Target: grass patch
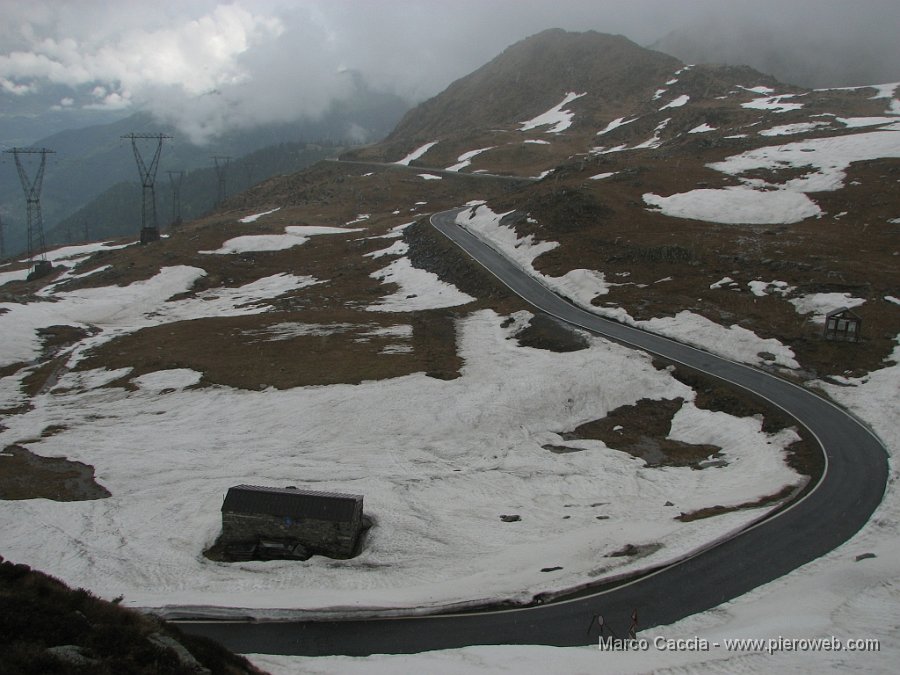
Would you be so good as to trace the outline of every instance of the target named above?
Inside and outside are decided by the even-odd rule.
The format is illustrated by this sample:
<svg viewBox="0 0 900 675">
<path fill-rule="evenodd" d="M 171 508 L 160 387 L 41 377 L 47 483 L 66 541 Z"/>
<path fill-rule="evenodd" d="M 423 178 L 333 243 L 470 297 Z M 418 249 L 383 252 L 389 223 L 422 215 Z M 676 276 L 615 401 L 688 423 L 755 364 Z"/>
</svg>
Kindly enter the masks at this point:
<svg viewBox="0 0 900 675">
<path fill-rule="evenodd" d="M 90 465 L 60 457 L 45 457 L 34 454 L 22 446 L 11 445 L 5 447 L 0 456 L 0 499 L 15 500 L 42 498 L 58 501 L 78 501 L 108 498 L 112 494 L 94 480 L 94 468 Z"/>
<path fill-rule="evenodd" d="M 684 522 L 690 522 L 698 520 L 717 516 L 726 513 L 744 510 L 759 508 L 771 505 L 787 499 L 797 492 L 797 488 L 790 486 L 786 486 L 774 494 L 761 497 L 756 500 L 728 507 L 720 505 L 716 505 L 711 507 L 706 507 L 690 512 L 682 513 L 674 519 Z"/>
<path fill-rule="evenodd" d="M 641 399 L 636 404 L 621 406 L 609 412 L 606 417 L 583 424 L 570 433 L 559 434 L 566 440 L 594 439 L 603 441 L 607 446 L 644 460 L 646 467 L 677 466 L 687 466 L 700 469 L 706 460 L 720 456 L 721 448 L 711 445 L 686 443 L 667 438 L 673 418 L 685 401 L 680 399 L 662 400 Z"/>
</svg>

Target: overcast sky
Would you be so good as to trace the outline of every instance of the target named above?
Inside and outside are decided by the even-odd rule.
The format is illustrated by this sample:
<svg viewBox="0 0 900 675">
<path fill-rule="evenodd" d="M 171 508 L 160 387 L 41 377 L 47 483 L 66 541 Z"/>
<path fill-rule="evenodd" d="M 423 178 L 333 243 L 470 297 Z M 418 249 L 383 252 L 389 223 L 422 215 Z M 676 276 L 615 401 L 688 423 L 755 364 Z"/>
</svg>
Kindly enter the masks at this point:
<svg viewBox="0 0 900 675">
<path fill-rule="evenodd" d="M 642 45 L 649 45 L 669 32 L 714 17 L 725 26 L 751 20 L 786 34 L 804 34 L 798 44 L 811 45 L 810 36 L 821 37 L 821 43 L 859 41 L 870 54 L 883 47 L 886 59 L 899 60 L 897 29 L 900 22 L 900 0 L 548 0 L 238 0 L 231 2 L 199 0 L 0 0 L 0 90 L 8 97 L 37 96 L 53 89 L 55 106 L 148 109 L 173 122 L 196 140 L 228 128 L 319 114 L 334 98 L 347 94 L 350 82 L 346 69 L 358 70 L 373 87 L 391 90 L 415 102 L 433 95 L 524 37 L 552 27 L 623 34 Z M 52 84 L 67 86 L 61 96 Z"/>
</svg>

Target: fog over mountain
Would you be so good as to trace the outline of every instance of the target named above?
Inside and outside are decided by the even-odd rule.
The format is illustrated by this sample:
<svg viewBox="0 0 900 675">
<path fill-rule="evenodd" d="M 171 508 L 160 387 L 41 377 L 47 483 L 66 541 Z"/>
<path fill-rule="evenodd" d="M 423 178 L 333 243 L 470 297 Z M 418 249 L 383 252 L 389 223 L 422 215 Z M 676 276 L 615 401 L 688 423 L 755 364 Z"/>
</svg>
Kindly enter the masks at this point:
<svg viewBox="0 0 900 675">
<path fill-rule="evenodd" d="M 899 79 L 900 52 L 894 30 L 900 23 L 900 3 L 890 0 L 851 3 L 834 0 L 760 1 L 742 4 L 712 0 L 562 0 L 552 3 L 524 3 L 513 0 L 457 0 L 448 4 L 430 0 L 330 1 L 247 0 L 225 3 L 208 0 L 164 0 L 154 3 L 119 3 L 97 0 L 75 0 L 71 2 L 0 0 L 4 21 L 0 27 L 0 116 L 33 116 L 47 110 L 148 110 L 196 142 L 209 141 L 224 131 L 321 115 L 333 101 L 350 96 L 354 85 L 347 72 L 358 72 L 370 86 L 404 96 L 412 103 L 426 99 L 490 59 L 516 40 L 552 27 L 623 34 L 640 44 L 670 46 L 675 53 L 705 60 L 744 61 L 797 83 L 821 86 Z"/>
</svg>

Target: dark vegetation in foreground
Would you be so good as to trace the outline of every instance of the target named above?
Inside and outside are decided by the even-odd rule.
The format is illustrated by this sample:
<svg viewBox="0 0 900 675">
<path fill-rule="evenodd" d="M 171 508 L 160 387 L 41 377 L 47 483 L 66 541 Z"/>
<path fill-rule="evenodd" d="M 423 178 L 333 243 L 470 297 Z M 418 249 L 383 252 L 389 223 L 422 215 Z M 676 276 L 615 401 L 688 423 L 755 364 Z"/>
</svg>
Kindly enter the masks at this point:
<svg viewBox="0 0 900 675">
<path fill-rule="evenodd" d="M 263 673 L 242 657 L 233 654 L 207 638 L 187 635 L 163 621 L 97 598 L 84 589 L 72 590 L 59 580 L 23 565 L 5 561 L 0 556 L 0 675 L 15 675 L 63 673 L 119 674 L 124 673 L 185 673 L 259 674 Z"/>
</svg>

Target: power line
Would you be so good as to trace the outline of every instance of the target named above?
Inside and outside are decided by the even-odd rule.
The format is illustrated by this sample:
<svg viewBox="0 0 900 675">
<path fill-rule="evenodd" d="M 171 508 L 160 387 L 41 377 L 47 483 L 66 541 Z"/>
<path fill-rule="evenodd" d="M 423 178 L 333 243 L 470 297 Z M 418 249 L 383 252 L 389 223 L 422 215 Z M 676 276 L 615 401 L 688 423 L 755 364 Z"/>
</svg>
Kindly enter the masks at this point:
<svg viewBox="0 0 900 675">
<path fill-rule="evenodd" d="M 42 277 L 50 273 L 53 265 L 46 259 L 45 244 L 40 199 L 47 155 L 56 152 L 46 148 L 12 148 L 3 152 L 13 154 L 21 184 L 26 197 L 27 245 L 27 253 L 31 270 L 28 276 L 28 280 Z M 33 178 L 29 177 L 23 161 L 23 155 L 40 155 L 39 166 Z"/>
<path fill-rule="evenodd" d="M 142 183 L 142 201 L 140 242 L 144 244 L 160 239 L 156 208 L 155 187 L 155 180 L 162 148 L 163 141 L 174 137 L 163 133 L 153 134 L 145 134 L 131 133 L 120 138 L 130 139 Z M 138 140 L 156 140 L 156 148 L 150 164 L 145 163 L 138 146 Z"/>
<path fill-rule="evenodd" d="M 231 158 L 230 156 L 213 156 L 212 158 L 214 162 L 218 181 L 217 204 L 221 204 L 225 199 L 227 195 L 226 187 L 227 171 Z"/>
<path fill-rule="evenodd" d="M 166 172 L 169 177 L 172 193 L 172 218 L 170 226 L 177 226 L 182 223 L 181 202 L 181 188 L 185 172 L 182 170 L 171 170 Z"/>
</svg>

